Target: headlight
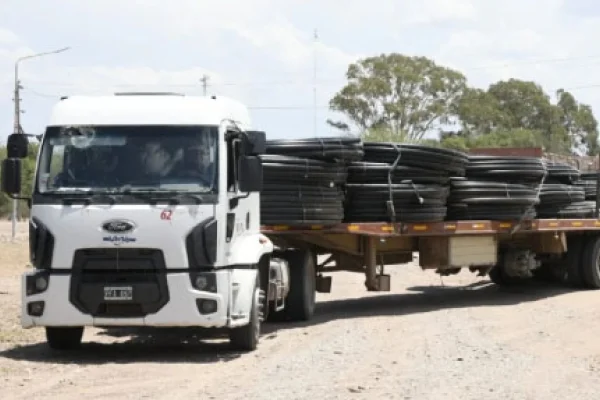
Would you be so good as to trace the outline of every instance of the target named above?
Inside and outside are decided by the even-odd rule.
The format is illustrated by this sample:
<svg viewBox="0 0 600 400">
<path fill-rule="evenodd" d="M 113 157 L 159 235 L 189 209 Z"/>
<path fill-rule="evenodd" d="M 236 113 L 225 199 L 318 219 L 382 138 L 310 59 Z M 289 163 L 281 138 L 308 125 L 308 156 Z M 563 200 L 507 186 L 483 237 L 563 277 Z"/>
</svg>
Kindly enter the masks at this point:
<svg viewBox="0 0 600 400">
<path fill-rule="evenodd" d="M 28 275 L 26 278 L 26 292 L 28 296 L 38 294 L 43 292 L 48 289 L 50 276 L 47 271 L 40 270 L 36 273 L 32 275 Z"/>
<path fill-rule="evenodd" d="M 195 287 L 199 290 L 205 291 L 208 286 L 208 279 L 205 277 L 207 276 L 199 275 L 195 277 Z"/>
<path fill-rule="evenodd" d="M 217 293 L 217 287 L 216 274 L 213 272 L 190 272 L 191 283 L 194 289 L 202 291 Z"/>
<path fill-rule="evenodd" d="M 46 290 L 48 286 L 48 280 L 45 276 L 41 275 L 35 278 L 35 287 L 38 292 L 42 292 Z"/>
</svg>

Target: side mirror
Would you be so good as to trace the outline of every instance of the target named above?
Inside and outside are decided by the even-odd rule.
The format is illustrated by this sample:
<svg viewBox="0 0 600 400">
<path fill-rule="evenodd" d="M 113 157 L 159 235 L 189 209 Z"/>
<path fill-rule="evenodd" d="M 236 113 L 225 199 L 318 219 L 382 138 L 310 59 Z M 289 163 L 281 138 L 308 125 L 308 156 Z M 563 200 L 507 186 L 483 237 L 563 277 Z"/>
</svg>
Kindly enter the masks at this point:
<svg viewBox="0 0 600 400">
<path fill-rule="evenodd" d="M 258 155 L 266 153 L 266 135 L 264 131 L 246 131 L 244 143 L 244 154 L 249 155 Z"/>
<path fill-rule="evenodd" d="M 7 158 L 2 161 L 1 180 L 1 190 L 5 193 L 11 195 L 16 195 L 20 194 L 21 190 L 21 160 L 17 158 Z"/>
<path fill-rule="evenodd" d="M 238 164 L 239 190 L 242 192 L 259 192 L 262 190 L 263 182 L 263 169 L 261 159 L 257 156 L 249 156 L 245 155 L 240 157 Z"/>
<path fill-rule="evenodd" d="M 28 144 L 29 146 L 27 135 L 19 133 L 13 133 L 8 136 L 7 143 L 7 158 L 26 158 L 28 155 Z"/>
</svg>

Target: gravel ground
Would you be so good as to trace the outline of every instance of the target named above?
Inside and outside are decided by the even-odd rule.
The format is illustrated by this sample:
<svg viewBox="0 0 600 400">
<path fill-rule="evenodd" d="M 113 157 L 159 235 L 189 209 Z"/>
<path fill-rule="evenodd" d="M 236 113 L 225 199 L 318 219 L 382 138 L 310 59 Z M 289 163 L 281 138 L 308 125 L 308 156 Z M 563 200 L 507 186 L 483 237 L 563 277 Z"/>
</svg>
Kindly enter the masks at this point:
<svg viewBox="0 0 600 400">
<path fill-rule="evenodd" d="M 41 329 L 21 330 L 19 324 L 19 276 L 27 261 L 26 225 L 20 226 L 16 243 L 10 243 L 10 224 L 2 223 L 0 230 L 0 311 L 4 318 L 0 322 L 0 399 L 86 398 L 167 399 L 188 397 L 204 399 L 491 399 L 597 399 L 600 391 L 600 342 L 596 339 L 600 330 L 600 292 L 590 291 L 573 292 L 557 287 L 538 285 L 519 289 L 503 290 L 467 272 L 442 279 L 431 272 L 424 272 L 415 266 L 389 268 L 392 278 L 392 291 L 388 293 L 366 293 L 363 288 L 361 274 L 334 273 L 333 294 L 319 294 L 316 316 L 309 324 L 265 324 L 261 345 L 255 353 L 241 355 L 230 351 L 223 340 L 202 340 L 191 330 L 175 331 L 87 330 L 84 337 L 84 347 L 76 354 L 58 356 L 46 349 Z"/>
</svg>

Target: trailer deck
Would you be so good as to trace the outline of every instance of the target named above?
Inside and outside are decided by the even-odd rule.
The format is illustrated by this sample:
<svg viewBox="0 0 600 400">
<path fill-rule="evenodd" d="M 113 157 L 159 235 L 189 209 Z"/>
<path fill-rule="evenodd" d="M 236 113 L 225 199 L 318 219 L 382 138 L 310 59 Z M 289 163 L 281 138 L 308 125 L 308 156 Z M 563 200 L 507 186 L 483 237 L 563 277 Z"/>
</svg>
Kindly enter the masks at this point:
<svg viewBox="0 0 600 400">
<path fill-rule="evenodd" d="M 600 219 L 589 218 L 587 219 L 537 219 L 520 222 L 515 221 L 472 220 L 435 222 L 431 223 L 385 223 L 381 222 L 359 223 L 343 223 L 329 226 L 317 225 L 294 226 L 290 225 L 272 225 L 262 226 L 261 231 L 265 234 L 269 235 L 323 232 L 336 233 L 340 234 L 345 233 L 361 235 L 388 236 L 462 235 L 477 234 L 505 234 L 556 231 L 567 231 L 600 230 Z"/>
<path fill-rule="evenodd" d="M 581 219 L 540 219 L 520 221 L 467 220 L 424 223 L 343 223 L 329 226 L 317 225 L 294 226 L 290 225 L 271 225 L 262 227 L 262 233 L 270 237 L 276 246 L 283 249 L 300 248 L 312 251 L 316 255 L 328 254 L 329 258 L 323 263 L 317 263 L 317 292 L 329 292 L 331 285 L 331 277 L 322 277 L 322 273 L 342 270 L 364 273 L 366 277 L 365 285 L 369 291 L 390 290 L 389 275 L 384 274 L 384 266 L 414 262 L 413 252 L 419 252 L 418 264 L 423 269 L 435 270 L 440 275 L 456 274 L 466 267 L 482 276 L 489 274 L 494 281 L 506 283 L 510 281 L 506 275 L 523 278 L 531 276 L 534 270 L 553 263 L 574 263 L 567 260 L 568 252 L 583 253 L 581 244 L 574 242 L 595 240 L 599 236 L 582 234 L 600 231 L 600 220 L 595 218 Z M 585 264 L 595 263 L 589 250 L 585 256 L 579 256 L 578 261 L 587 258 Z M 505 274 L 502 281 L 491 271 L 495 268 Z M 580 267 L 571 265 L 571 269 Z"/>
</svg>

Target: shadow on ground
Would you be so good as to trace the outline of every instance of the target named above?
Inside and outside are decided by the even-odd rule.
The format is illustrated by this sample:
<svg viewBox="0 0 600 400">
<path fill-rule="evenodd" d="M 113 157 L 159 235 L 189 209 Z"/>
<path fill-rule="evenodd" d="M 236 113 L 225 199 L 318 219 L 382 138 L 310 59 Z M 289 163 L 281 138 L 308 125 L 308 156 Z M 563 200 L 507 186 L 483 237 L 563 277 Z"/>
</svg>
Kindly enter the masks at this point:
<svg viewBox="0 0 600 400">
<path fill-rule="evenodd" d="M 507 288 L 498 286 L 486 280 L 463 286 L 415 286 L 405 289 L 413 293 L 390 294 L 383 294 L 367 297 L 326 301 L 319 302 L 316 307 L 314 316 L 310 321 L 297 323 L 287 322 L 281 322 L 266 324 L 262 331 L 267 334 L 286 329 L 292 329 L 317 325 L 341 319 L 362 318 L 386 316 L 396 317 L 406 315 L 469 307 L 482 307 L 507 306 L 536 301 L 556 296 L 573 293 L 573 289 L 561 285 L 539 281 L 532 281 L 520 286 Z"/>
<path fill-rule="evenodd" d="M 228 341 L 203 334 L 192 328 L 109 328 L 99 332 L 97 335 L 119 340 L 111 343 L 93 342 L 85 342 L 85 335 L 82 347 L 74 351 L 58 352 L 49 349 L 44 342 L 17 346 L 1 352 L 0 356 L 15 360 L 26 361 L 86 365 L 91 365 L 109 363 L 123 364 L 145 362 L 178 363 L 210 363 L 230 361 L 239 358 L 241 354 L 230 349 Z"/>
<path fill-rule="evenodd" d="M 340 319 L 365 318 L 376 316 L 398 316 L 467 307 L 485 307 L 514 305 L 526 302 L 532 302 L 551 297 L 574 292 L 566 287 L 543 282 L 533 282 L 521 287 L 502 288 L 487 281 L 481 281 L 467 286 L 417 286 L 406 289 L 413 293 L 391 294 L 381 294 L 367 297 L 319 302 L 312 321 L 297 323 L 268 323 L 263 325 L 263 340 L 271 338 L 277 331 L 307 327 Z M 16 360 L 24 360 L 37 362 L 89 364 L 150 362 L 197 363 L 208 363 L 230 361 L 238 358 L 242 354 L 231 351 L 227 340 L 207 339 L 207 334 L 191 328 L 178 329 L 144 328 L 112 328 L 101 331 L 100 335 L 116 340 L 123 339 L 115 343 L 84 342 L 81 349 L 74 352 L 60 353 L 53 352 L 43 343 L 19 346 L 0 352 L 0 356 Z"/>
</svg>

